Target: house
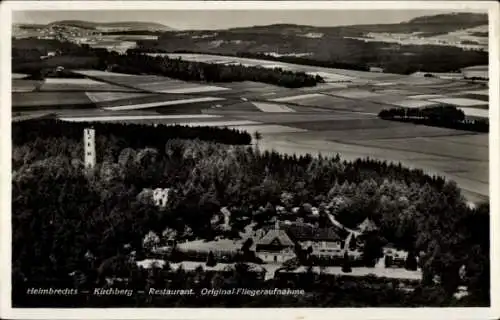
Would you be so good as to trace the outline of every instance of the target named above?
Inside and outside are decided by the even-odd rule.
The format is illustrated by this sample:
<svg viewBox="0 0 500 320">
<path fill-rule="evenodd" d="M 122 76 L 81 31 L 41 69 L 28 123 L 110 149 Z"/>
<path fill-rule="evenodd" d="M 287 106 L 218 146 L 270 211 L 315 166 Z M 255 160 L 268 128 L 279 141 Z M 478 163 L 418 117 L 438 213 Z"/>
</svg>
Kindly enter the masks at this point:
<svg viewBox="0 0 500 320">
<path fill-rule="evenodd" d="M 214 214 L 212 217 L 210 222 L 213 228 L 216 228 L 223 231 L 227 231 L 231 229 L 230 222 L 231 216 L 231 212 L 225 207 L 223 207 L 219 212 Z"/>
<path fill-rule="evenodd" d="M 167 263 L 163 260 L 159 259 L 144 259 L 146 260 L 137 261 L 136 264 L 139 267 L 144 269 L 163 268 L 166 264 Z"/>
<path fill-rule="evenodd" d="M 170 189 L 168 188 L 162 189 L 164 188 L 155 188 L 153 192 L 153 200 L 156 206 L 161 207 L 165 207 L 168 202 L 169 192 L 170 194 Z"/>
<path fill-rule="evenodd" d="M 321 228 L 305 223 L 276 221 L 274 228 L 267 231 L 263 237 L 257 241 L 256 248 L 256 255 L 265 262 L 280 262 L 285 261 L 295 256 L 295 246 L 298 245 L 305 250 L 312 248 L 311 254 L 320 257 L 341 257 L 344 253 L 344 240 L 347 235 L 344 231 L 335 227 Z"/>
<path fill-rule="evenodd" d="M 323 257 L 342 256 L 344 252 L 343 253 L 344 242 L 346 234 L 341 230 L 334 227 L 320 228 L 306 224 L 293 224 L 289 225 L 284 225 L 283 228 L 293 241 L 298 244 L 304 249 L 312 248 L 312 255 Z"/>
<path fill-rule="evenodd" d="M 370 67 L 369 70 L 371 72 L 383 73 L 384 71 L 384 69 L 380 67 Z"/>
<path fill-rule="evenodd" d="M 257 241 L 256 246 L 256 255 L 263 261 L 267 263 L 282 263 L 296 256 L 294 250 L 295 244 L 290 238 L 286 232 L 279 227 L 279 222 L 276 221 L 275 228 L 271 229 L 261 238 Z"/>
<path fill-rule="evenodd" d="M 365 218 L 365 219 L 362 223 L 357 226 L 357 228 L 361 233 L 365 233 L 373 231 L 375 231 L 378 229 L 376 225 L 371 219 L 367 218 Z"/>
<path fill-rule="evenodd" d="M 384 260 L 385 267 L 388 267 L 403 268 L 405 265 L 408 254 L 408 252 L 403 250 L 399 250 L 395 248 L 392 244 L 389 244 L 383 248 Z"/>
</svg>

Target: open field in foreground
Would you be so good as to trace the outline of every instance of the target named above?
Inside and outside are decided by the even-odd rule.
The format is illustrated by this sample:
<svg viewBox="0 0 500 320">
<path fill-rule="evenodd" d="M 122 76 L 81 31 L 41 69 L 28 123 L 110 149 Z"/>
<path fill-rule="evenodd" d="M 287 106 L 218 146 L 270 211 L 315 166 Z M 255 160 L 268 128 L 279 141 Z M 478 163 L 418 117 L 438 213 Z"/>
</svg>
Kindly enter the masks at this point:
<svg viewBox="0 0 500 320">
<path fill-rule="evenodd" d="M 346 84 L 326 83 L 314 88 L 289 89 L 253 82 L 214 84 L 190 83 L 158 76 L 133 76 L 100 71 L 86 70 L 78 73 L 87 75 L 90 79 L 76 79 L 66 83 L 60 80 L 51 80 L 45 84 L 61 89 L 50 92 L 14 92 L 12 96 L 13 109 L 18 119 L 52 113 L 67 121 L 113 121 L 152 124 L 179 124 L 193 126 L 222 126 L 262 134 L 262 139 L 258 144 L 262 150 L 275 150 L 284 153 L 338 155 L 347 160 L 369 157 L 394 162 L 399 162 L 408 167 L 422 169 L 428 173 L 440 175 L 456 181 L 471 201 L 487 200 L 489 189 L 488 150 L 488 135 L 435 127 L 382 120 L 376 117 L 380 110 L 398 105 L 418 107 L 433 103 L 454 103 L 468 106 L 459 106 L 466 114 L 481 117 L 488 117 L 487 101 L 483 98 L 472 101 L 474 97 L 459 96 L 463 92 L 471 95 L 484 95 L 488 90 L 479 84 L 422 78 L 416 79 L 400 75 L 374 74 L 347 71 L 339 74 L 360 80 Z M 36 82 L 15 79 L 17 90 L 32 90 Z M 106 90 L 99 92 L 91 90 L 102 82 L 106 83 L 101 88 L 118 88 L 124 91 Z M 65 90 L 67 86 L 81 87 L 84 91 L 72 92 Z M 337 73 L 331 70 L 319 70 L 323 72 Z"/>
<path fill-rule="evenodd" d="M 345 134 L 341 137 L 336 137 L 337 131 L 328 131 L 328 136 L 314 134 L 310 132 L 304 133 L 264 135 L 258 146 L 263 150 L 275 150 L 279 152 L 302 154 L 310 153 L 315 155 L 320 154 L 327 156 L 332 156 L 339 153 L 343 159 L 350 160 L 369 157 L 394 162 L 400 162 L 407 167 L 421 169 L 430 174 L 436 174 L 444 176 L 458 183 L 470 201 L 481 201 L 487 198 L 489 194 L 488 149 L 487 143 L 489 135 L 470 135 L 429 137 L 424 140 L 416 138 L 389 138 L 385 140 L 369 140 L 369 134 L 361 141 L 354 140 L 355 133 Z M 478 144 L 470 144 L 470 140 L 480 140 Z M 388 131 L 387 135 L 390 135 L 390 128 Z M 451 136 L 451 140 L 446 140 Z"/>
</svg>

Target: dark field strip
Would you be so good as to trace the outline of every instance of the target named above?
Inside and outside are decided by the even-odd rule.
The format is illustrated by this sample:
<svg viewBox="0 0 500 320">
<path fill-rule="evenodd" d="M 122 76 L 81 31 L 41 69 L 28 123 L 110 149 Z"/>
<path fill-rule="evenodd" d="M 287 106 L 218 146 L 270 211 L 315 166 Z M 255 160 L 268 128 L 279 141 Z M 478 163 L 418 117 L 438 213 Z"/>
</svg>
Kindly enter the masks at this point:
<svg viewBox="0 0 500 320">
<path fill-rule="evenodd" d="M 371 147 L 379 147 L 384 149 L 402 151 L 415 152 L 430 155 L 447 157 L 455 159 L 470 161 L 484 161 L 488 159 L 488 151 L 481 147 L 475 148 L 466 147 L 464 148 L 457 148 L 457 146 L 450 143 L 444 143 L 440 141 L 429 139 L 406 138 L 406 139 L 366 140 L 359 142 L 351 142 L 349 143 Z"/>
<path fill-rule="evenodd" d="M 61 110 L 90 109 L 94 109 L 96 108 L 95 104 L 91 103 L 72 104 L 70 103 L 68 104 L 63 104 L 41 105 L 24 105 L 26 106 L 21 105 L 13 106 L 12 109 L 13 112 L 18 111 L 42 111 L 57 110 Z"/>
<path fill-rule="evenodd" d="M 398 126 L 398 124 L 389 123 L 386 121 L 379 119 L 348 119 L 346 120 L 334 120 L 320 121 L 300 122 L 296 122 L 292 125 L 298 128 L 303 129 L 314 131 L 337 130 L 344 130 L 367 129 L 371 129 L 375 128 L 386 129 L 393 128 Z M 284 123 L 282 124 L 287 125 L 291 125 L 293 124 Z"/>
<path fill-rule="evenodd" d="M 165 101 L 165 102 L 185 99 L 196 98 L 195 96 L 182 95 L 182 96 L 177 95 L 163 94 L 153 94 L 149 95 L 136 97 L 130 97 L 130 98 L 107 101 L 97 102 L 98 105 L 103 108 L 108 107 L 112 107 L 130 105 L 150 103 L 157 102 Z"/>
<path fill-rule="evenodd" d="M 240 103 L 230 103 L 226 105 L 224 105 L 220 108 L 213 108 L 216 110 L 232 111 L 245 112 L 263 112 L 255 106 L 255 105 L 249 102 L 242 102 Z M 217 104 L 217 102 L 214 103 Z"/>
<path fill-rule="evenodd" d="M 457 94 L 457 97 L 463 98 L 467 98 L 484 101 L 487 102 L 489 101 L 489 97 L 488 95 L 474 94 Z"/>
<path fill-rule="evenodd" d="M 411 124 L 407 124 L 403 126 L 399 125 L 391 126 L 387 128 L 368 128 L 350 129 L 336 130 L 312 131 L 306 133 L 317 139 L 322 138 L 327 140 L 348 142 L 349 141 L 370 140 L 379 139 L 377 140 L 385 139 L 389 140 L 394 139 L 405 139 L 419 137 L 444 137 L 468 134 L 467 132 L 441 128 L 420 126 Z"/>
<path fill-rule="evenodd" d="M 213 101 L 215 102 L 197 103 L 185 104 L 179 105 L 163 106 L 152 108 L 148 108 L 149 110 L 153 110 L 158 113 L 166 115 L 183 114 L 201 114 L 203 110 L 209 109 L 212 105 L 217 103 L 217 101 Z"/>
<path fill-rule="evenodd" d="M 37 107 L 49 106 L 72 105 L 85 105 L 89 104 L 94 105 L 84 92 L 29 92 L 17 93 L 13 92 L 12 95 L 12 107 Z"/>
<path fill-rule="evenodd" d="M 262 112 L 260 113 L 248 114 L 240 116 L 237 118 L 248 120 L 267 123 L 270 124 L 285 124 L 307 122 L 314 122 L 342 120 L 356 120 L 367 118 L 372 116 L 361 115 L 359 116 L 355 114 L 343 113 L 308 114 L 294 113 L 268 113 Z M 381 121 L 382 120 L 375 118 L 372 119 Z"/>
<path fill-rule="evenodd" d="M 467 135 L 459 136 L 441 137 L 437 138 L 439 140 L 448 141 L 448 142 L 460 144 L 465 146 L 468 145 L 476 147 L 478 146 L 489 147 L 488 134 L 471 134 Z"/>
<path fill-rule="evenodd" d="M 33 86 L 40 84 L 40 85 L 45 83 L 44 82 L 43 80 L 34 80 L 16 79 L 12 79 L 12 88 L 18 87 Z"/>
<path fill-rule="evenodd" d="M 317 107 L 327 108 L 333 110 L 343 110 L 357 112 L 365 112 L 378 114 L 382 110 L 388 107 L 388 104 L 380 103 L 372 101 L 366 101 L 367 98 L 361 99 L 354 99 L 342 98 L 328 94 L 324 94 L 330 97 L 335 98 L 337 100 L 325 102 Z"/>
<path fill-rule="evenodd" d="M 156 112 L 148 110 L 142 110 L 120 111 L 111 111 L 100 109 L 77 109 L 69 110 L 54 110 L 58 117 L 66 118 L 77 117 L 98 117 L 121 116 L 146 116 L 159 115 Z"/>
<path fill-rule="evenodd" d="M 138 92 L 140 91 L 132 88 L 123 88 L 123 87 L 106 84 L 100 85 L 96 84 L 90 85 L 68 84 L 48 84 L 46 83 L 41 86 L 40 91 L 49 92 L 62 92 L 60 91 L 67 92 Z"/>
</svg>

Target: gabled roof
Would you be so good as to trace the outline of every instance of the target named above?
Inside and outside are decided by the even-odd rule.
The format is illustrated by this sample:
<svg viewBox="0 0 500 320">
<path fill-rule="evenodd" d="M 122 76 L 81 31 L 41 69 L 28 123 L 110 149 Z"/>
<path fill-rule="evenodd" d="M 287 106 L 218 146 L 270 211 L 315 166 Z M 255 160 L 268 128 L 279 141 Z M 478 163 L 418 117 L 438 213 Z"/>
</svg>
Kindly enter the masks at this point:
<svg viewBox="0 0 500 320">
<path fill-rule="evenodd" d="M 373 221 L 368 218 L 365 218 L 365 219 L 357 228 L 362 231 L 364 232 L 368 231 L 372 231 L 378 229 L 376 225 Z"/>
<path fill-rule="evenodd" d="M 257 242 L 257 245 L 267 245 L 271 244 L 276 238 L 279 241 L 281 245 L 286 246 L 294 246 L 294 243 L 290 238 L 285 231 L 281 230 L 272 229 L 268 231 L 266 235 Z"/>
<path fill-rule="evenodd" d="M 345 238 L 345 234 L 344 236 L 342 230 L 333 227 L 325 228 L 319 228 L 301 225 L 287 225 L 282 228 L 289 234 L 291 238 L 297 241 L 336 241 Z"/>
</svg>

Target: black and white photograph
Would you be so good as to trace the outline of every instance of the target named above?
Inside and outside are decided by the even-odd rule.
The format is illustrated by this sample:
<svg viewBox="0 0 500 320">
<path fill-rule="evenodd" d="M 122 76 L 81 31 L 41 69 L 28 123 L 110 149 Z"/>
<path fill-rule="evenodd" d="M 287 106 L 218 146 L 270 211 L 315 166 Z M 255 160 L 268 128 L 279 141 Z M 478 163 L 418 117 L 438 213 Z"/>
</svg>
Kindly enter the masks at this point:
<svg viewBox="0 0 500 320">
<path fill-rule="evenodd" d="M 141 5 L 105 7 L 110 3 L 24 7 L 20 1 L 9 9 L 10 62 L 1 79 L 8 83 L 10 98 L 2 96 L 2 124 L 10 126 L 3 158 L 2 187 L 8 188 L 9 224 L 1 226 L 10 255 L 2 260 L 9 268 L 8 304 L 12 310 L 35 308 L 58 309 L 91 308 L 191 308 L 195 314 L 197 308 L 493 308 L 492 294 L 490 195 L 493 183 L 490 163 L 491 133 L 498 107 L 498 74 L 490 68 L 492 16 L 498 28 L 498 5 L 465 6 L 393 8 L 373 5 L 299 9 L 229 4 L 223 7 Z"/>
</svg>

